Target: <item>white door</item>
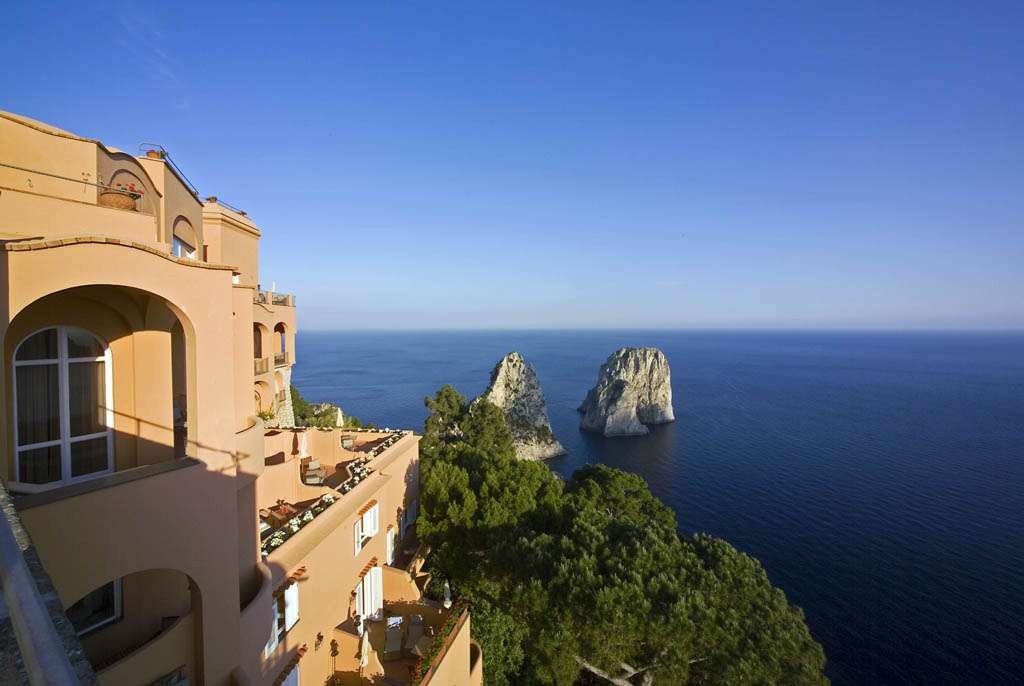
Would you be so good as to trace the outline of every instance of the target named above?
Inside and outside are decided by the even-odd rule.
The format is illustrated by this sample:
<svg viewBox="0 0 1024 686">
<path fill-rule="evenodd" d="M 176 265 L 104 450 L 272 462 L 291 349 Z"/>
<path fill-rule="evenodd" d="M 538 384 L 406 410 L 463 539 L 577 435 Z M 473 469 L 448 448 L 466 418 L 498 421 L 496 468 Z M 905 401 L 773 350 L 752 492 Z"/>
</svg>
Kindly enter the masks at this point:
<svg viewBox="0 0 1024 686">
<path fill-rule="evenodd" d="M 378 566 L 372 568 L 356 587 L 356 611 L 365 620 L 372 618 L 379 619 L 382 615 L 383 605 L 382 568 Z"/>
</svg>

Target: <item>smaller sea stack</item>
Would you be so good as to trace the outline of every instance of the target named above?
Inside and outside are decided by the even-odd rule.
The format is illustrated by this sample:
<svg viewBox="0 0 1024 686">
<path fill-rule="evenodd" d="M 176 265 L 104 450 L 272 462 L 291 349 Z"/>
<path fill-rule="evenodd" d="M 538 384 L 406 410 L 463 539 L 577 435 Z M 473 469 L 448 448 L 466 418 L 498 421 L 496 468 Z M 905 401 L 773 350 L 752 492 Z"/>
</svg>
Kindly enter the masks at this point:
<svg viewBox="0 0 1024 686">
<path fill-rule="evenodd" d="M 553 435 L 542 390 L 534 371 L 518 352 L 511 352 L 501 359 L 492 372 L 489 388 L 477 399 L 491 402 L 504 412 L 510 428 L 516 455 L 519 459 L 538 460 L 565 454 L 566 450 Z"/>
<path fill-rule="evenodd" d="M 601 433 L 606 437 L 643 435 L 649 432 L 648 425 L 674 422 L 670 369 L 665 355 L 658 348 L 622 348 L 611 355 L 600 369 L 597 383 L 588 393 L 578 411 L 582 413 L 581 429 Z"/>
</svg>

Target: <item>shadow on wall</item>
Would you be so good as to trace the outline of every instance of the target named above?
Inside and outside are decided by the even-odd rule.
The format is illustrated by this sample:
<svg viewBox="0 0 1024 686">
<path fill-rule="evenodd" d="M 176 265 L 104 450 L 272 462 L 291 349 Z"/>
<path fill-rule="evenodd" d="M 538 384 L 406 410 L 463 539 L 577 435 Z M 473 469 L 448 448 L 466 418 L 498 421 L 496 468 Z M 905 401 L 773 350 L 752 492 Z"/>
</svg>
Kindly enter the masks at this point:
<svg viewBox="0 0 1024 686">
<path fill-rule="evenodd" d="M 237 669 L 238 654 L 251 657 L 242 664 L 247 674 L 259 669 L 262 651 L 270 637 L 274 579 L 286 579 L 293 570 L 269 567 L 261 560 L 254 476 L 237 472 L 246 459 L 263 457 L 190 442 L 188 453 L 227 457 L 224 466 L 214 469 L 193 457 L 167 458 L 49 490 L 15 497 L 15 504 L 79 636 L 87 657 L 100 677 L 123 683 L 149 683 L 181 672 L 193 683 L 224 678 Z M 302 645 L 291 645 L 284 635 L 267 670 L 281 670 L 297 661 Z M 168 446 L 127 434 L 114 438 L 137 440 L 140 461 L 153 454 L 166 457 Z M 220 628 L 240 622 L 240 632 L 229 639 Z M 143 419 L 126 417 L 141 426 L 153 423 Z M 67 540 L 84 541 L 82 546 L 67 546 Z M 253 424 L 262 439 L 262 423 Z M 99 541 L 95 532 L 105 532 Z"/>
</svg>

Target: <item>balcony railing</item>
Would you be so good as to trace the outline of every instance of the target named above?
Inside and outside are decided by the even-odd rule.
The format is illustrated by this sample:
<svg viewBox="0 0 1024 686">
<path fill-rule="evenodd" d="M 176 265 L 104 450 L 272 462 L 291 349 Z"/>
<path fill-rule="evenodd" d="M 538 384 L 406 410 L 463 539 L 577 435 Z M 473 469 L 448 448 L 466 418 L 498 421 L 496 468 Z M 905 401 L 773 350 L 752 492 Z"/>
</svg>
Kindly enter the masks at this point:
<svg viewBox="0 0 1024 686">
<path fill-rule="evenodd" d="M 291 294 L 273 293 L 275 292 L 256 290 L 253 297 L 254 303 L 267 305 L 295 307 L 295 296 Z"/>
<path fill-rule="evenodd" d="M 286 352 L 282 352 L 280 353 L 275 353 L 274 358 L 274 366 L 277 367 L 287 366 L 287 365 L 291 364 L 291 358 L 290 353 Z"/>
<path fill-rule="evenodd" d="M 254 374 L 258 375 L 270 372 L 271 358 L 267 357 L 263 357 L 254 359 Z"/>
<path fill-rule="evenodd" d="M 41 563 L 6 491 L 0 486 L 0 577 L 4 592 L 6 623 L 9 616 L 9 628 L 17 642 L 20 661 L 11 649 L 0 667 L 0 679 L 5 683 L 54 684 L 67 685 L 96 683 L 95 677 L 82 658 L 82 650 L 68 621 L 58 623 L 58 617 L 63 614 L 51 581 Z M 75 650 L 78 670 L 71 663 L 69 650 Z M 39 589 L 49 590 L 45 601 Z"/>
<path fill-rule="evenodd" d="M 447 653 L 452 644 L 468 619 L 469 614 L 468 607 L 463 603 L 459 603 L 453 608 L 443 626 L 434 638 L 433 644 L 429 650 L 427 655 L 420 664 L 417 673 L 413 675 L 412 683 L 418 686 L 426 686 L 431 680 Z"/>
<path fill-rule="evenodd" d="M 287 392 L 286 390 L 280 390 L 276 395 L 278 402 L 282 403 L 286 401 L 287 395 L 286 396 Z"/>
</svg>

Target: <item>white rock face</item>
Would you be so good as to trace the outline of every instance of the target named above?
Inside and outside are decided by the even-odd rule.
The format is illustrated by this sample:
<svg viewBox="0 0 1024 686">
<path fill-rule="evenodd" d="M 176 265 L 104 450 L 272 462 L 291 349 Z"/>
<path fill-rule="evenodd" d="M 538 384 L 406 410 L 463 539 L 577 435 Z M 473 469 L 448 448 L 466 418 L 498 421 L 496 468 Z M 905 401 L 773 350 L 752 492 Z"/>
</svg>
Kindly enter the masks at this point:
<svg viewBox="0 0 1024 686">
<path fill-rule="evenodd" d="M 565 454 L 566 450 L 553 435 L 542 390 L 535 373 L 518 352 L 510 352 L 493 369 L 489 388 L 477 399 L 491 402 L 504 412 L 511 430 L 516 456 L 521 459 L 538 460 Z"/>
<path fill-rule="evenodd" d="M 600 369 L 597 385 L 590 390 L 579 410 L 583 415 L 581 429 L 602 433 L 605 437 L 643 435 L 649 432 L 647 425 L 673 422 L 674 418 L 669 364 L 664 354 L 658 348 L 622 348 L 611 355 Z"/>
<path fill-rule="evenodd" d="M 289 389 L 285 394 L 285 399 L 278 403 L 275 413 L 275 418 L 276 426 L 283 428 L 290 428 L 295 426 L 295 421 L 294 412 L 290 390 L 292 368 L 288 365 L 277 370 L 282 374 L 283 380 L 282 388 Z"/>
</svg>

